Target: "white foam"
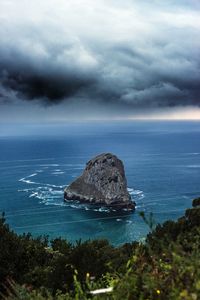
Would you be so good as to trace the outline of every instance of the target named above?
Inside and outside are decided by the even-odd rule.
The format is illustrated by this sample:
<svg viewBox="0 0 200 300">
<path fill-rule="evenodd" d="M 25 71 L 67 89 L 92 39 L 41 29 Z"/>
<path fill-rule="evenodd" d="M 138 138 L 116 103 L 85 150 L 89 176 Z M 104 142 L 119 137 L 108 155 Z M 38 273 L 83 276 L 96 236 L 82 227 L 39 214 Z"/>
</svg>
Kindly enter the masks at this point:
<svg viewBox="0 0 200 300">
<path fill-rule="evenodd" d="M 57 206 L 66 207 L 67 205 L 66 206 L 65 202 L 60 203 L 56 203 L 55 201 L 55 203 L 49 202 L 45 202 L 44 205 L 51 206 Z"/>
<path fill-rule="evenodd" d="M 29 184 L 34 184 L 36 185 L 41 184 L 30 180 L 25 179 L 27 178 L 23 178 L 19 180 L 19 181 Z"/>
<path fill-rule="evenodd" d="M 59 164 L 40 164 L 40 166 L 45 167 L 59 167 Z"/>
<path fill-rule="evenodd" d="M 74 204 L 71 204 L 70 207 L 73 208 L 80 209 L 82 207 Z"/>
<path fill-rule="evenodd" d="M 21 181 L 23 182 L 25 179 L 26 178 L 22 178 L 18 180 Z"/>
<path fill-rule="evenodd" d="M 37 173 L 34 173 L 26 177 L 27 178 L 33 177 L 37 175 Z"/>
<path fill-rule="evenodd" d="M 197 165 L 188 165 L 187 168 L 200 168 L 200 164 L 195 164 Z"/>
<path fill-rule="evenodd" d="M 43 195 L 39 194 L 35 196 L 37 199 L 42 200 L 42 202 L 43 204 L 45 200 L 46 202 L 46 199 Z M 40 203 L 41 203 L 41 202 L 40 201 Z"/>
<path fill-rule="evenodd" d="M 129 186 L 128 191 L 130 195 L 131 195 L 132 199 L 138 201 L 136 200 L 140 200 L 144 198 L 145 197 L 143 191 L 134 189 L 135 188 L 130 188 Z"/>
<path fill-rule="evenodd" d="M 185 154 L 192 155 L 199 155 L 200 153 L 198 152 L 194 152 L 192 153 L 187 153 Z"/>
<path fill-rule="evenodd" d="M 29 194 L 29 198 L 36 197 L 38 194 L 39 193 L 35 192 L 30 195 Z"/>
<path fill-rule="evenodd" d="M 26 183 L 29 184 L 39 184 L 39 183 L 32 181 L 26 178 L 31 178 L 36 176 L 37 174 L 38 173 L 34 173 L 32 174 L 31 174 L 18 180 L 20 182 Z"/>
<path fill-rule="evenodd" d="M 97 209 L 94 211 L 103 212 L 109 212 L 110 210 L 109 209 L 104 207 L 101 207 Z"/>
<path fill-rule="evenodd" d="M 128 188 L 128 192 L 132 195 L 139 195 L 143 194 L 143 191 L 139 190 L 131 189 L 133 188 Z"/>
<path fill-rule="evenodd" d="M 130 220 L 126 220 L 126 223 L 131 224 L 132 224 L 132 221 Z"/>
<path fill-rule="evenodd" d="M 63 191 L 57 190 L 51 190 L 51 194 L 54 195 L 58 195 L 56 194 L 63 195 Z"/>
<path fill-rule="evenodd" d="M 27 192 L 32 191 L 32 189 L 19 189 L 18 192 Z"/>
<path fill-rule="evenodd" d="M 61 166 L 72 167 L 80 167 L 84 168 L 85 165 L 83 164 L 64 164 Z"/>
<path fill-rule="evenodd" d="M 55 172 L 53 172 L 50 174 L 55 175 L 60 175 L 66 173 L 62 171 L 57 172 L 59 171 Z"/>
<path fill-rule="evenodd" d="M 136 205 L 135 209 L 143 208 L 143 205 Z"/>
<path fill-rule="evenodd" d="M 63 186 L 53 185 L 55 184 L 50 184 L 46 183 L 48 184 L 42 184 L 48 186 L 48 187 L 59 188 L 63 188 Z"/>
<path fill-rule="evenodd" d="M 25 177 L 20 179 L 19 181 L 30 185 L 31 184 L 33 185 L 31 189 L 26 189 L 20 190 L 18 191 L 26 192 L 29 194 L 29 198 L 38 199 L 40 204 L 47 205 L 66 206 L 71 208 L 72 209 L 83 209 L 86 211 L 90 210 L 98 212 L 102 212 L 107 213 L 116 211 L 115 209 L 106 207 L 105 206 L 97 207 L 92 206 L 79 203 L 79 201 L 65 202 L 63 200 L 63 189 L 68 186 L 66 185 L 58 185 L 47 183 L 35 182 L 28 179 L 37 175 L 37 173 L 35 172 Z M 134 199 L 140 198 L 143 196 L 143 192 L 139 190 L 135 190 L 132 188 L 128 188 L 129 194 L 133 195 Z M 56 174 L 63 174 L 64 172 L 59 169 L 55 169 L 53 173 Z M 125 209 L 124 209 L 126 211 L 130 211 Z"/>
</svg>

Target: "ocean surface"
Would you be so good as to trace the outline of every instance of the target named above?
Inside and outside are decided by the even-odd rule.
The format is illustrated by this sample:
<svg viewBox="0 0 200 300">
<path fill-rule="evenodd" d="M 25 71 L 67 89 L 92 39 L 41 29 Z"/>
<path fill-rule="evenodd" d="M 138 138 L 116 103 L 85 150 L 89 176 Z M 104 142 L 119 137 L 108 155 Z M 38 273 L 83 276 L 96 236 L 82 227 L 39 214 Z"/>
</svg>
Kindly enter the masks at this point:
<svg viewBox="0 0 200 300">
<path fill-rule="evenodd" d="M 152 212 L 155 222 L 161 223 L 168 219 L 174 220 L 180 217 L 191 204 L 193 198 L 200 196 L 200 122 L 148 122 L 92 122 L 45 125 L 19 125 L 18 132 L 15 136 L 9 135 L 0 130 L 0 211 L 5 212 L 7 221 L 16 233 L 31 232 L 34 236 L 46 234 L 51 238 L 61 236 L 71 241 L 101 238 L 107 238 L 115 245 L 144 239 L 149 229 L 139 215 L 139 211 L 144 211 L 147 215 Z M 96 155 L 103 152 L 111 152 L 119 156 L 124 162 L 129 191 L 137 205 L 136 211 L 132 213 L 111 211 L 103 207 L 97 207 L 79 204 L 75 202 L 67 204 L 63 202 L 63 190 L 68 184 L 81 174 L 87 161 Z"/>
</svg>

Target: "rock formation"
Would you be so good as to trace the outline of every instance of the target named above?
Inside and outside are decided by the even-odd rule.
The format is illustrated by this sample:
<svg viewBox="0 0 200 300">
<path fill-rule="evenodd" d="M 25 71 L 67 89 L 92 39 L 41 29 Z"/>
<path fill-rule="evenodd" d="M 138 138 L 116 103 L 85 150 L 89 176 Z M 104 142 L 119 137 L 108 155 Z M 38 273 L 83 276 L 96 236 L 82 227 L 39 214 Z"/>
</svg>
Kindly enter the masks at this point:
<svg viewBox="0 0 200 300">
<path fill-rule="evenodd" d="M 126 208 L 129 210 L 135 209 L 135 203 L 131 199 L 131 197 L 127 190 L 127 183 L 125 175 L 124 167 L 122 161 L 114 155 L 110 153 L 105 153 L 99 155 L 92 159 L 87 163 L 83 174 L 74 181 L 65 189 L 64 193 L 64 197 L 65 201 L 70 200 L 78 200 L 81 202 L 91 203 L 108 206 L 118 209 Z"/>
</svg>

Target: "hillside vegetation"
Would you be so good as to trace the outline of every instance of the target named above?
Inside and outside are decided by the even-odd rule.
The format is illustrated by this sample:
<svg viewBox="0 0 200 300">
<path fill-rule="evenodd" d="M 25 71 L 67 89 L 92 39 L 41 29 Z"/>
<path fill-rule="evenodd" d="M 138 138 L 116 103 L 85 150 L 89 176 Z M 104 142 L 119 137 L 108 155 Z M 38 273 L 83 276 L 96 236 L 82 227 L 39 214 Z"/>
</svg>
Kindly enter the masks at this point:
<svg viewBox="0 0 200 300">
<path fill-rule="evenodd" d="M 134 242 L 125 244 L 120 247 L 113 247 L 107 240 L 79 241 L 74 244 L 60 238 L 49 241 L 47 237 L 33 238 L 30 234 L 18 235 L 11 230 L 6 222 L 4 214 L 0 220 L 0 286 L 1 296 L 5 299 L 54 299 L 58 300 L 67 299 L 134 299 L 140 300 L 147 299 L 171 299 L 196 300 L 200 299 L 200 198 L 193 200 L 193 208 L 186 210 L 185 215 L 176 221 L 167 221 L 162 225 L 158 225 L 148 234 L 145 243 Z M 113 292 L 94 296 L 89 291 L 106 287 L 113 287 Z M 142 214 L 142 216 L 152 229 L 152 221 Z"/>
</svg>

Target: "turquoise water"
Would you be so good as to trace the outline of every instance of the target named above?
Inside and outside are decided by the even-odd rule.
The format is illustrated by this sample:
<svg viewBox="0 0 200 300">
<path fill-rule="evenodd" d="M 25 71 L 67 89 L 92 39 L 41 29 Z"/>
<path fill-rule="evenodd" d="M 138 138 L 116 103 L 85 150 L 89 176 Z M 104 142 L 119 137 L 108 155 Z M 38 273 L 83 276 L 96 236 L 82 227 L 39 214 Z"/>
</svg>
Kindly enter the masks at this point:
<svg viewBox="0 0 200 300">
<path fill-rule="evenodd" d="M 143 238 L 149 230 L 139 215 L 138 211 L 153 212 L 155 221 L 161 223 L 168 219 L 176 219 L 182 215 L 185 209 L 191 206 L 191 200 L 200 195 L 200 122 L 112 122 L 106 123 L 97 122 L 92 123 L 40 126 L 33 126 L 29 132 L 14 137 L 6 136 L 0 138 L 0 211 L 5 211 L 7 221 L 17 233 L 30 232 L 35 235 L 48 234 L 50 238 L 61 236 L 72 241 L 80 239 L 108 238 L 115 245 Z M 110 211 L 104 208 L 86 206 L 75 203 L 64 204 L 63 199 L 63 188 L 81 173 L 89 159 L 102 152 L 112 152 L 120 157 L 124 161 L 129 190 L 137 205 L 136 212 L 129 214 L 125 211 L 121 212 Z"/>
</svg>

